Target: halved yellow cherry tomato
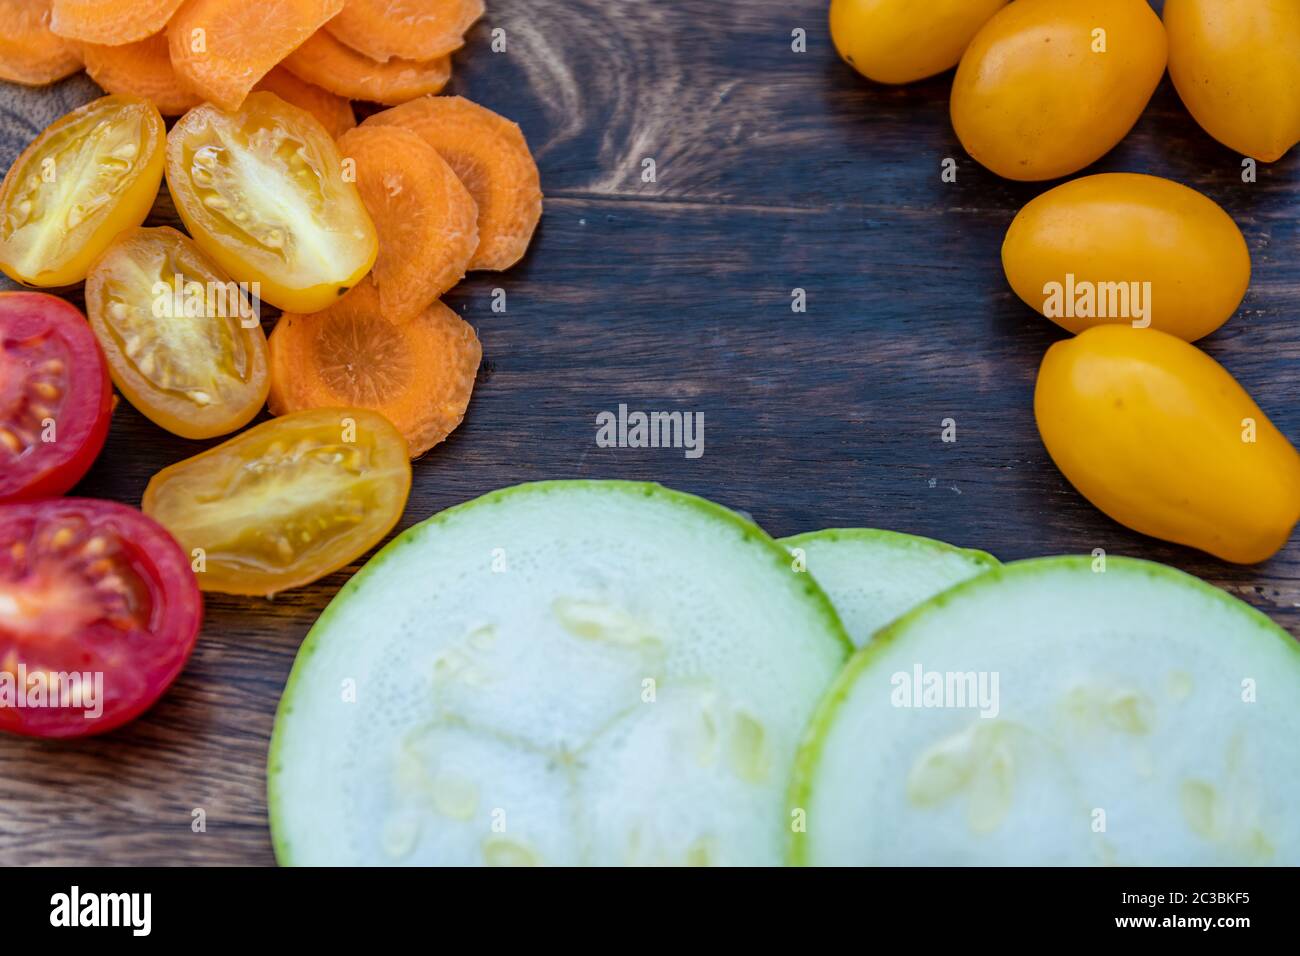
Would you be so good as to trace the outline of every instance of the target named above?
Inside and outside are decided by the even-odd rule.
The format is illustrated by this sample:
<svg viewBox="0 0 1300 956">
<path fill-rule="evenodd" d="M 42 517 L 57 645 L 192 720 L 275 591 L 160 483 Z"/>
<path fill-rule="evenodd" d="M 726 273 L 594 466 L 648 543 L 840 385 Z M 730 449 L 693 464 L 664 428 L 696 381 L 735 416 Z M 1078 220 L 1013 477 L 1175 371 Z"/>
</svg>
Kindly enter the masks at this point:
<svg viewBox="0 0 1300 956">
<path fill-rule="evenodd" d="M 166 171 L 167 182 L 179 214 L 197 243 L 237 280 L 260 284 L 260 297 L 285 311 L 308 313 L 321 310 L 341 296 L 369 271 L 377 255 L 377 234 L 353 180 L 348 178 L 333 140 L 316 118 L 267 91 L 250 94 L 238 111 L 225 112 L 207 103 L 186 113 L 168 135 Z"/>
<path fill-rule="evenodd" d="M 269 388 L 268 348 L 254 301 L 186 236 L 169 227 L 132 229 L 121 234 L 91 268 L 84 293 L 90 323 L 106 355 L 113 381 L 131 404 L 158 425 L 184 438 L 201 439 L 226 434 L 248 423 L 264 405 Z"/>
<path fill-rule="evenodd" d="M 90 266 L 119 232 L 140 225 L 152 207 L 163 175 L 165 128 L 160 112 L 146 99 L 114 94 L 94 101 L 57 120 L 34 140 L 11 167 L 0 189 L 0 269 L 16 281 L 33 287 L 58 287 L 84 280 Z"/>
<path fill-rule="evenodd" d="M 402 515 L 412 476 L 405 440 L 390 422 L 378 413 L 360 409 L 315 409 L 286 415 L 264 423 L 208 451 L 164 469 L 150 479 L 141 508 L 171 532 L 191 556 L 202 590 L 263 596 L 307 584 L 346 565 L 380 541 Z"/>
</svg>

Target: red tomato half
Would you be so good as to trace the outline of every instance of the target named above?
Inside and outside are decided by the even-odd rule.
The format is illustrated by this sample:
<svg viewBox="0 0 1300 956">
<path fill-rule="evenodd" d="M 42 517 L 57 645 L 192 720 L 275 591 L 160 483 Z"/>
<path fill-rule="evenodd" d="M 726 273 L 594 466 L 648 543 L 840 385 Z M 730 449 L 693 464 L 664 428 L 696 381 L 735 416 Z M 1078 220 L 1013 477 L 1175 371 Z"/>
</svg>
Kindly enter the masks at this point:
<svg viewBox="0 0 1300 956">
<path fill-rule="evenodd" d="M 186 554 L 164 529 L 141 512 L 117 503 L 76 498 L 0 504 L 0 730 L 41 737 L 71 737 L 104 732 L 129 721 L 150 707 L 182 671 L 195 643 L 202 617 L 202 600 Z"/>
<path fill-rule="evenodd" d="M 85 317 L 75 307 L 54 296 L 40 293 L 0 293 L 0 501 L 62 495 L 81 479 L 101 450 L 109 428 L 112 392 L 106 361 Z"/>
</svg>

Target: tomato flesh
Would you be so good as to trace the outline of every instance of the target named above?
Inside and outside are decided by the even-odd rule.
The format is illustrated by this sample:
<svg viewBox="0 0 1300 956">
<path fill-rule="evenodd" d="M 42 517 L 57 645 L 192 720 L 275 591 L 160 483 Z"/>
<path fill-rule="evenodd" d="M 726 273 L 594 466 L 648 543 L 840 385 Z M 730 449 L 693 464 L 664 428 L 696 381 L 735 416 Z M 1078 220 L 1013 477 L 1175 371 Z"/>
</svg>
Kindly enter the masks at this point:
<svg viewBox="0 0 1300 956">
<path fill-rule="evenodd" d="M 143 497 L 143 510 L 168 529 L 186 550 L 201 555 L 196 569 L 202 590 L 263 596 L 312 582 L 354 560 L 378 542 L 400 518 L 410 489 L 411 471 L 405 439 L 383 415 L 362 409 L 315 409 L 286 415 L 262 424 L 206 452 L 165 469 L 151 479 Z"/>
<path fill-rule="evenodd" d="M 0 268 L 18 283 L 39 287 L 65 286 L 84 279 L 92 263 L 120 231 L 139 225 L 152 207 L 162 179 L 165 159 L 165 125 L 153 104 L 138 97 L 116 95 L 100 98 L 61 118 L 38 136 L 13 164 L 0 187 Z"/>
<path fill-rule="evenodd" d="M 112 391 L 105 359 L 81 312 L 63 300 L 42 293 L 0 293 L 0 501 L 59 495 L 70 489 L 87 471 L 103 447 L 110 423 Z"/>
<path fill-rule="evenodd" d="M 239 111 L 225 112 L 208 103 L 188 112 L 168 135 L 166 177 L 177 210 L 195 241 L 237 280 L 259 283 L 261 298 L 283 310 L 302 313 L 320 311 L 343 294 L 369 271 L 377 255 L 377 234 L 355 184 L 346 178 L 344 164 L 333 141 L 316 118 L 267 91 L 250 94 Z"/>
<path fill-rule="evenodd" d="M 129 401 L 148 418 L 173 433 L 192 439 L 216 437 L 242 427 L 260 411 L 269 390 L 268 346 L 253 303 L 236 284 L 189 239 L 172 228 L 137 228 L 121 234 L 92 268 L 86 284 L 86 301 L 91 326 L 105 352 L 113 381 Z"/>
<path fill-rule="evenodd" d="M 187 557 L 164 530 L 142 513 L 120 504 L 74 498 L 0 504 L 0 730 L 41 737 L 71 737 L 104 732 L 131 720 L 152 705 L 181 672 L 197 638 L 203 606 Z M 80 686 L 80 698 L 67 690 Z"/>
</svg>

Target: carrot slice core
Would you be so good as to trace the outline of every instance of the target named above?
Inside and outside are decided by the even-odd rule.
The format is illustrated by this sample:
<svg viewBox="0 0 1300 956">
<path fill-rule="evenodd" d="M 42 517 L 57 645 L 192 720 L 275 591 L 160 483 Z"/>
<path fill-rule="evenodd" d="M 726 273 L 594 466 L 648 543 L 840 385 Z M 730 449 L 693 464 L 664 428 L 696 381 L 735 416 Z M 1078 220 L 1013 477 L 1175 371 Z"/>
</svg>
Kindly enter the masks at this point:
<svg viewBox="0 0 1300 956">
<path fill-rule="evenodd" d="M 309 408 L 346 405 L 374 410 L 388 418 L 407 439 L 411 456 L 416 458 L 446 438 L 461 422 L 468 406 L 482 352 L 474 329 L 441 302 L 435 302 L 413 319 L 397 322 L 380 309 L 377 290 L 367 280 L 330 308 L 310 315 L 283 314 L 270 338 L 271 372 L 270 410 L 275 416 Z"/>
</svg>

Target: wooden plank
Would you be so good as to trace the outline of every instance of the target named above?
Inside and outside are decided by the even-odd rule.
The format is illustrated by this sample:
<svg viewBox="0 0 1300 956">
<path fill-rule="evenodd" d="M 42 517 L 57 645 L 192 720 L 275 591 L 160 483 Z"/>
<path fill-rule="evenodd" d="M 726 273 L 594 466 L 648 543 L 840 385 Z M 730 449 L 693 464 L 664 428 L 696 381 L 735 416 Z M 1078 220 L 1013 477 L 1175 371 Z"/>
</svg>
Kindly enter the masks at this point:
<svg viewBox="0 0 1300 956">
<path fill-rule="evenodd" d="M 542 225 L 528 259 L 506 275 L 474 274 L 446 300 L 477 326 L 486 361 L 466 423 L 420 463 L 402 527 L 497 487 L 540 478 L 609 477 L 658 480 L 746 511 L 776 535 L 835 525 L 879 525 L 985 548 L 1005 559 L 1100 549 L 1167 562 L 1230 589 L 1300 634 L 1300 547 L 1294 544 L 1261 568 L 1239 568 L 1131 533 L 1103 517 L 1072 490 L 1050 463 L 1034 429 L 1030 400 L 1038 361 L 1060 331 L 1021 305 L 1005 284 L 997 252 L 1014 211 L 1044 187 L 1002 182 L 964 157 L 947 121 L 948 76 L 896 91 L 867 84 L 834 57 L 825 32 L 825 0 L 616 4 L 599 0 L 499 0 L 457 60 L 456 90 L 519 120 L 538 154 L 548 199 Z M 270 602 L 212 595 L 199 650 L 177 685 L 147 717 L 102 739 L 60 744 L 0 738 L 0 863 L 270 863 L 264 796 L 265 751 L 278 696 L 301 638 L 352 568 Z M 1166 82 L 1132 135 L 1096 168 L 1164 174 L 1204 189 L 1242 224 L 1254 256 L 1255 278 L 1241 313 L 1207 342 L 1289 436 L 1298 436 L 1300 290 L 1297 158 L 1261 168 L 1258 183 L 1242 183 L 1239 160 L 1197 129 Z M 150 474 L 209 445 L 165 435 L 124 404 L 118 409 L 106 451 L 77 492 L 137 504 Z M 678 450 L 601 449 L 595 445 L 595 415 L 618 405 L 705 413 L 705 455 L 690 461 Z M 83 78 L 44 91 L 0 90 L 0 161 L 8 163 L 41 127 L 96 92 Z M 176 223 L 165 190 L 150 222 Z M 808 53 L 790 50 L 791 29 L 808 30 Z M 957 420 L 958 442 L 940 441 L 940 421 Z M 488 49 L 494 27 L 506 29 L 507 53 Z M 957 159 L 958 182 L 942 183 L 939 164 Z M 794 288 L 807 290 L 808 312 L 790 311 Z M 640 181 L 644 158 L 656 160 L 656 183 Z M 490 310 L 496 288 L 507 291 L 507 312 Z M 207 833 L 191 832 L 192 812 L 206 812 Z"/>
</svg>

